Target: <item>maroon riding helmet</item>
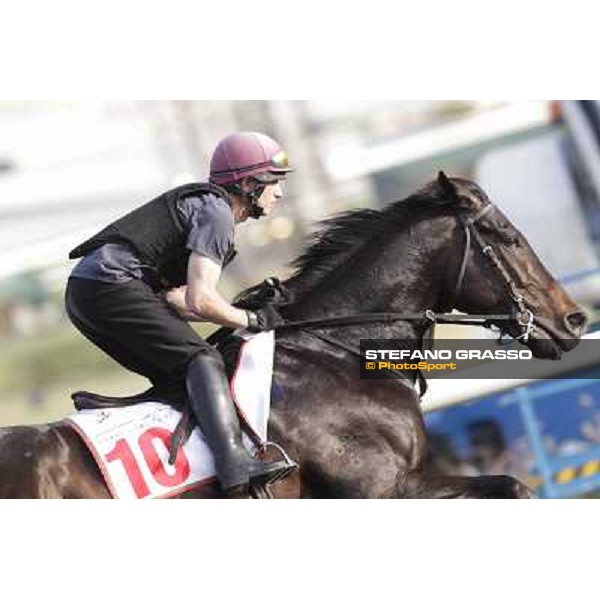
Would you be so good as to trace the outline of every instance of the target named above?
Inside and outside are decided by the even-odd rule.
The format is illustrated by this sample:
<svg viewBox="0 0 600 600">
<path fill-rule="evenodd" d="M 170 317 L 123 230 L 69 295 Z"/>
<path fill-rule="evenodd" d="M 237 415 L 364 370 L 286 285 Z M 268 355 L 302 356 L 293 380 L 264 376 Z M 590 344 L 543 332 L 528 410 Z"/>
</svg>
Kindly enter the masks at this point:
<svg viewBox="0 0 600 600">
<path fill-rule="evenodd" d="M 230 135 L 219 142 L 212 156 L 210 166 L 210 182 L 219 185 L 231 184 L 237 182 L 246 177 L 252 177 L 265 184 L 275 183 L 284 178 L 287 173 L 293 170 L 289 163 L 287 154 L 276 141 L 266 135 L 255 132 L 238 132 Z"/>
</svg>

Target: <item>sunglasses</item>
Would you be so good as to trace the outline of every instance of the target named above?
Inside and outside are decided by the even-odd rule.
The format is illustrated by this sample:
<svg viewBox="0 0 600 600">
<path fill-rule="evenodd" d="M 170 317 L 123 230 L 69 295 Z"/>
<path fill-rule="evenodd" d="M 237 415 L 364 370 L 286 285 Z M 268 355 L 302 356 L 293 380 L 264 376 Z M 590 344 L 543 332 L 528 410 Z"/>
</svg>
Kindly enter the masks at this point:
<svg viewBox="0 0 600 600">
<path fill-rule="evenodd" d="M 253 175 L 252 177 L 255 181 L 263 185 L 273 185 L 278 183 L 282 183 L 286 181 L 286 174 L 284 173 L 279 174 L 268 172 Z"/>
</svg>

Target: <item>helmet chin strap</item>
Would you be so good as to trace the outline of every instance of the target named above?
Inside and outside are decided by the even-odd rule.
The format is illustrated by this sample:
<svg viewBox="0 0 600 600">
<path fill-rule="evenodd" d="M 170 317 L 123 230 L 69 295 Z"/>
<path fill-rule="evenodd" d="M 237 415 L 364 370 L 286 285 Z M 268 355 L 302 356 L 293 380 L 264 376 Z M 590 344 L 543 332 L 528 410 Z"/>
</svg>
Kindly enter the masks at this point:
<svg viewBox="0 0 600 600">
<path fill-rule="evenodd" d="M 258 200 L 262 194 L 264 187 L 257 193 L 256 191 L 247 194 L 246 197 L 249 203 L 249 216 L 254 219 L 258 219 L 265 216 L 264 209 L 258 204 Z"/>
<path fill-rule="evenodd" d="M 258 185 L 254 190 L 249 192 L 242 190 L 241 186 L 237 185 L 236 184 L 237 192 L 248 204 L 249 208 L 249 214 L 250 218 L 257 219 L 266 216 L 262 207 L 258 205 L 258 199 L 260 198 L 266 187 L 265 185 Z"/>
</svg>

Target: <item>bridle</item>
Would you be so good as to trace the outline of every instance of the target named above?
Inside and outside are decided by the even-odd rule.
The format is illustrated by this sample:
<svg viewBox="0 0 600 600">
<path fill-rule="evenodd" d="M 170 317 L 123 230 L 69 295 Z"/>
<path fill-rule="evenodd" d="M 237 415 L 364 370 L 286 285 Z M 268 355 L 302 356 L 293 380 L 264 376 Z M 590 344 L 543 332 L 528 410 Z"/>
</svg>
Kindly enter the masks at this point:
<svg viewBox="0 0 600 600">
<path fill-rule="evenodd" d="M 451 308 L 462 290 L 473 239 L 484 256 L 489 259 L 507 285 L 510 297 L 515 306 L 515 310 L 506 314 L 464 314 L 438 313 L 430 309 L 420 313 L 402 313 L 396 312 L 374 313 L 361 313 L 352 315 L 287 322 L 276 327 L 277 331 L 303 330 L 318 328 L 335 328 L 350 325 L 393 322 L 404 320 L 412 321 L 421 320 L 428 321 L 430 325 L 443 324 L 479 325 L 486 327 L 497 327 L 496 322 L 500 321 L 516 323 L 522 332 L 514 339 L 523 340 L 526 344 L 534 328 L 535 318 L 533 312 L 527 308 L 515 282 L 502 263 L 493 247 L 485 241 L 476 227 L 476 223 L 491 210 L 496 207 L 489 203 L 473 216 L 467 217 L 462 214 L 455 215 L 463 228 L 465 239 L 463 255 L 449 304 Z M 283 286 L 277 279 L 269 278 L 264 283 L 274 288 Z M 505 331 L 501 329 L 501 335 Z"/>
</svg>

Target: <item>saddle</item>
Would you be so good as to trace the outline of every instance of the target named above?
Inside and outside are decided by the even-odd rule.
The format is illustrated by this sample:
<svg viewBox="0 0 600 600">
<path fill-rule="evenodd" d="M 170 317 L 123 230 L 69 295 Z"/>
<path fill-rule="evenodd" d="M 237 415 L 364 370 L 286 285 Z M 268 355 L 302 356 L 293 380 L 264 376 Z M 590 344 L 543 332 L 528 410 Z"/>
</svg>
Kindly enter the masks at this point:
<svg viewBox="0 0 600 600">
<path fill-rule="evenodd" d="M 176 392 L 168 392 L 160 391 L 152 387 L 145 391 L 136 395 L 120 397 L 102 395 L 87 391 L 80 391 L 74 392 L 71 396 L 74 402 L 75 410 L 113 408 L 123 406 L 129 406 L 145 402 L 157 402 L 171 405 L 179 409 L 183 407 L 186 399 L 184 395 Z"/>
</svg>

